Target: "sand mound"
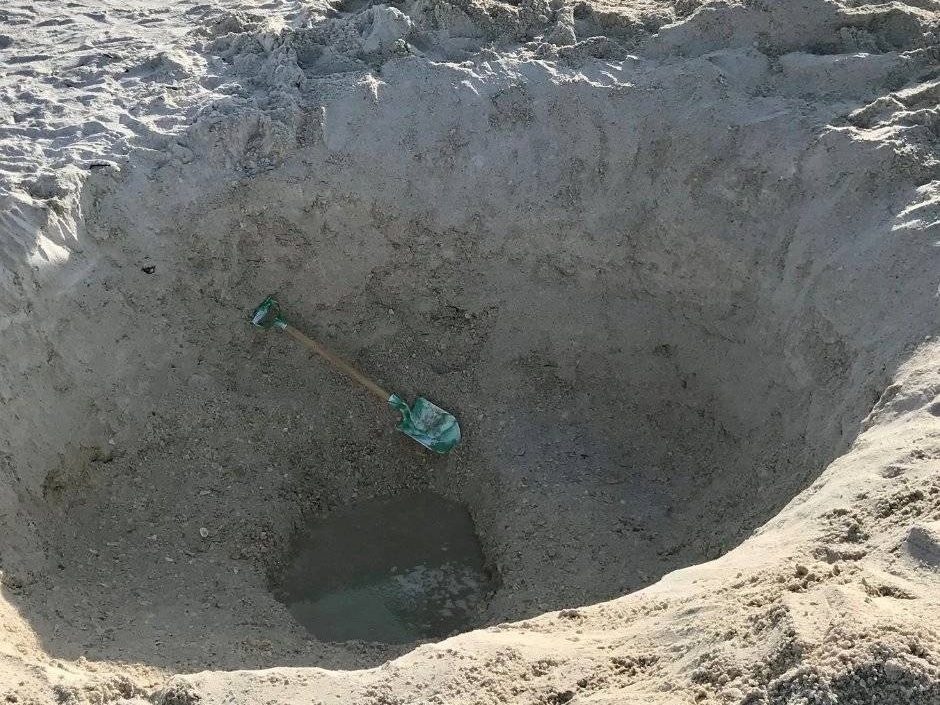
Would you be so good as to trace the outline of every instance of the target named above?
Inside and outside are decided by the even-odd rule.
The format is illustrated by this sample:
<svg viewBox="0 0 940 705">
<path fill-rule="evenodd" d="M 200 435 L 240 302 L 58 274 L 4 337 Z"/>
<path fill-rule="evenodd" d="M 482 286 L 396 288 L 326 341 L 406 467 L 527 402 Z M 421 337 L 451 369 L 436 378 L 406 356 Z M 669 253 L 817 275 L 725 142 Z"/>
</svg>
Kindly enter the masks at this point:
<svg viewBox="0 0 940 705">
<path fill-rule="evenodd" d="M 0 120 L 3 178 L 0 255 L 0 513 L 4 638 L 0 643 L 0 694 L 40 702 L 521 702 L 940 703 L 940 642 L 936 618 L 940 572 L 937 305 L 936 15 L 927 3 L 848 7 L 833 3 L 581 4 L 417 1 L 391 5 L 308 3 L 285 12 L 192 5 L 171 10 L 108 7 L 45 17 L 25 3 L 0 12 L 1 54 L 23 69 L 2 87 L 15 107 Z M 472 631 L 437 644 L 329 643 L 304 630 L 274 595 L 301 526 L 363 500 L 426 489 L 468 507 L 494 588 L 471 612 Z M 283 338 L 249 328 L 246 313 L 269 292 L 277 292 L 295 322 L 407 397 L 422 393 L 457 412 L 466 437 L 454 455 L 434 458 L 393 431 L 389 413 Z M 92 41 L 84 33 L 28 34 L 55 20 L 123 27 L 137 38 Z"/>
</svg>

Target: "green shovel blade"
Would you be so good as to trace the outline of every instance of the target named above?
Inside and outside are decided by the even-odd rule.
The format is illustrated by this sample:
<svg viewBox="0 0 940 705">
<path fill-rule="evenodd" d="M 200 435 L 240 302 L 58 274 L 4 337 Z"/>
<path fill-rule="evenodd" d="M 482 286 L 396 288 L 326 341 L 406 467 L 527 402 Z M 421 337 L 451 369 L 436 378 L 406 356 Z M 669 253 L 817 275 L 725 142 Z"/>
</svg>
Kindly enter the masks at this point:
<svg viewBox="0 0 940 705">
<path fill-rule="evenodd" d="M 274 328 L 283 329 L 287 327 L 287 322 L 280 314 L 280 309 L 277 300 L 272 296 L 268 296 L 253 312 L 250 320 L 251 324 L 257 327 L 268 329 Z"/>
<path fill-rule="evenodd" d="M 460 440 L 461 434 L 457 419 L 451 414 L 422 397 L 418 397 L 411 407 L 397 395 L 393 394 L 388 401 L 389 405 L 401 413 L 402 417 L 396 428 L 430 450 L 442 454 L 452 449 Z"/>
</svg>

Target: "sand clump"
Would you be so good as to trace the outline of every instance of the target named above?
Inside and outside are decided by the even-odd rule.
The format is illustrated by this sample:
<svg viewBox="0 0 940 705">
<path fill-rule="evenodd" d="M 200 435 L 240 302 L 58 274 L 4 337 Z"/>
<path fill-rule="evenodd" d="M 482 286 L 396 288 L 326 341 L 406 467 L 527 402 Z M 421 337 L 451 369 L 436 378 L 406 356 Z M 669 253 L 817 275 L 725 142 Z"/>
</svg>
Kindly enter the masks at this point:
<svg viewBox="0 0 940 705">
<path fill-rule="evenodd" d="M 10 702 L 676 703 L 940 703 L 940 352 L 936 343 L 938 186 L 936 132 L 938 15 L 933 4 L 492 2 L 119 4 L 87 1 L 57 9 L 17 1 L 0 11 L 0 91 L 0 425 L 0 694 Z M 426 643 L 327 642 L 307 633 L 272 592 L 289 563 L 292 539 L 307 522 L 372 498 L 429 491 L 470 509 L 493 585 L 469 620 L 476 630 Z M 250 329 L 245 314 L 270 292 L 277 292 L 295 320 L 391 388 L 436 399 L 459 415 L 466 436 L 454 455 L 433 458 L 392 431 L 389 414 L 283 339 Z"/>
</svg>

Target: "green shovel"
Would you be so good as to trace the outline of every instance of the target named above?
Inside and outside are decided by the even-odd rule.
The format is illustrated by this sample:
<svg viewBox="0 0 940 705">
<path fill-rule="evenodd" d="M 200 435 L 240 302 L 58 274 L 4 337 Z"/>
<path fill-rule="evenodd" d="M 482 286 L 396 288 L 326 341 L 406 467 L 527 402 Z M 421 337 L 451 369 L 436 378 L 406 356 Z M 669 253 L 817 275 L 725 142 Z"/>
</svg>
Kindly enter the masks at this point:
<svg viewBox="0 0 940 705">
<path fill-rule="evenodd" d="M 250 320 L 252 325 L 266 329 L 280 329 L 319 355 L 335 368 L 362 385 L 378 398 L 400 412 L 402 417 L 396 428 L 430 450 L 442 454 L 448 452 L 459 442 L 461 435 L 457 419 L 451 414 L 422 397 L 418 397 L 411 407 L 398 395 L 388 393 L 352 366 L 337 356 L 320 343 L 310 338 L 288 324 L 281 315 L 278 302 L 270 295 L 254 311 Z"/>
</svg>

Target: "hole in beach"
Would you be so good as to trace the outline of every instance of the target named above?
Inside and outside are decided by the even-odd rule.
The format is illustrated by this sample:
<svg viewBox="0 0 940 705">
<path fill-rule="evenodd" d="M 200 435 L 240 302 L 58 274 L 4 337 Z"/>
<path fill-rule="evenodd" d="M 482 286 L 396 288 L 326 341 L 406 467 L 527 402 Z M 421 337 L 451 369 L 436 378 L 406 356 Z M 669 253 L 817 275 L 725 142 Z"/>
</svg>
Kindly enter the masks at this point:
<svg viewBox="0 0 940 705">
<path fill-rule="evenodd" d="M 82 197 L 81 247 L 28 293 L 32 326 L 8 326 L 3 335 L 4 448 L 0 452 L 10 529 L 3 553 L 4 588 L 53 657 L 140 663 L 181 671 L 311 665 L 333 668 L 368 667 L 455 632 L 608 600 L 649 585 L 670 571 L 720 557 L 772 518 L 847 447 L 890 375 L 904 341 L 927 332 L 895 313 L 905 305 L 931 307 L 933 292 L 905 293 L 909 282 L 930 280 L 929 264 L 893 256 L 902 241 L 884 207 L 891 195 L 873 151 L 871 168 L 859 169 L 861 147 L 835 131 L 823 137 L 775 104 L 691 102 L 680 112 L 652 109 L 627 89 L 607 90 L 602 80 L 561 83 L 532 67 L 527 84 L 464 89 L 449 66 L 427 69 L 446 91 L 417 87 L 339 92 L 323 110 L 301 110 L 290 130 L 240 115 L 192 137 L 186 151 L 136 155 L 124 173 L 94 169 Z M 398 416 L 281 332 L 252 329 L 247 317 L 262 298 L 275 292 L 291 325 L 321 342 L 409 402 L 422 395 L 458 417 L 464 438 L 448 455 L 432 454 L 394 428 Z M 853 259 L 846 242 L 864 242 L 866 260 Z M 758 115 L 730 130 L 728 120 Z"/>
</svg>

